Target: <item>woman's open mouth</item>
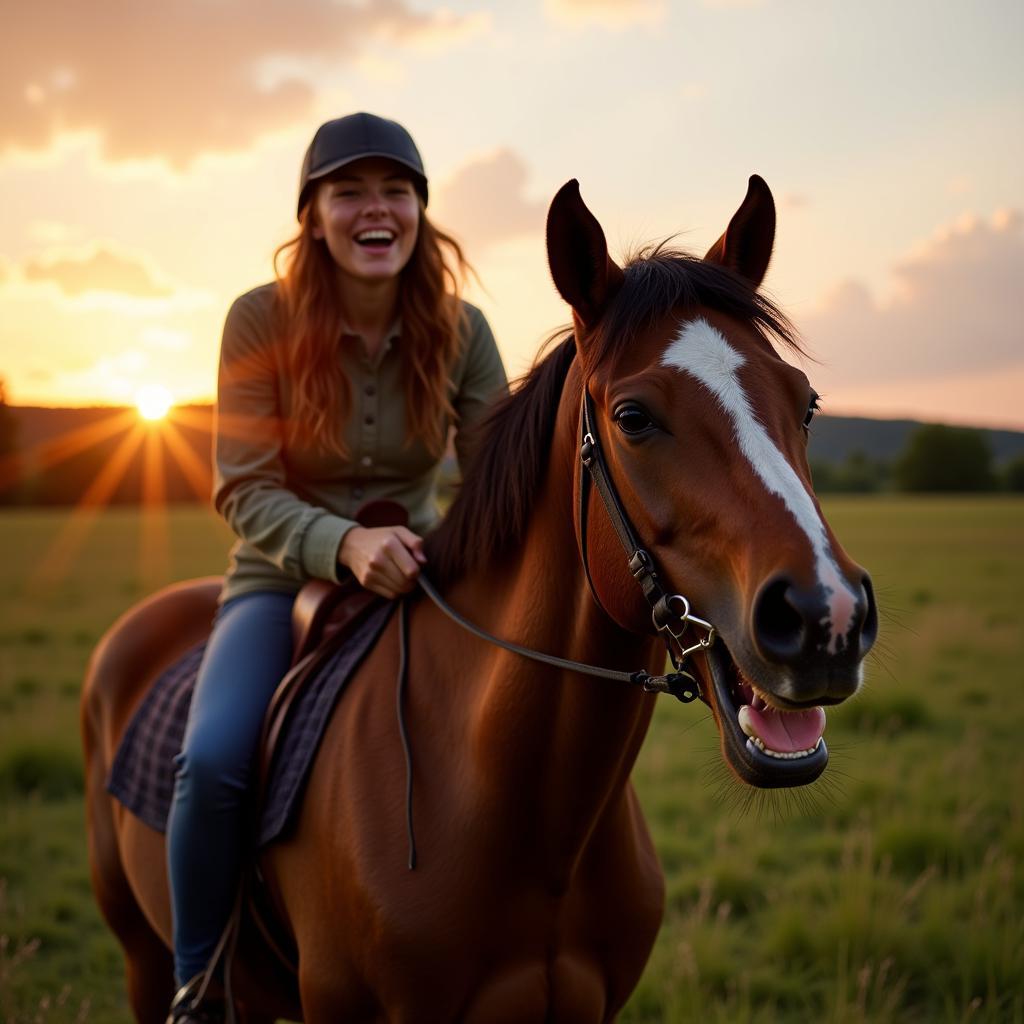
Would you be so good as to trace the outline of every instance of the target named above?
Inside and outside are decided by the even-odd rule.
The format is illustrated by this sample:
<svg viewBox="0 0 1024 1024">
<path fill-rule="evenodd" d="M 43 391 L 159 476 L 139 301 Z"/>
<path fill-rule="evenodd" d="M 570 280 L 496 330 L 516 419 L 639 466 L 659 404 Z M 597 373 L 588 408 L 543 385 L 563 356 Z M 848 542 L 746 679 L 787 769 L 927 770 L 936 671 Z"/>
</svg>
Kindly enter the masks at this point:
<svg viewBox="0 0 1024 1024">
<path fill-rule="evenodd" d="M 821 774 L 828 762 L 828 750 L 822 735 L 826 722 L 824 709 L 820 706 L 781 708 L 776 702 L 770 703 L 744 676 L 723 642 L 719 639 L 705 657 L 710 683 L 705 689 L 720 730 L 723 754 L 729 765 L 744 782 L 763 788 L 793 787 L 811 783 Z"/>
<path fill-rule="evenodd" d="M 379 252 L 387 251 L 396 239 L 396 233 L 388 229 L 369 229 L 356 234 L 355 241 L 363 249 Z"/>
</svg>

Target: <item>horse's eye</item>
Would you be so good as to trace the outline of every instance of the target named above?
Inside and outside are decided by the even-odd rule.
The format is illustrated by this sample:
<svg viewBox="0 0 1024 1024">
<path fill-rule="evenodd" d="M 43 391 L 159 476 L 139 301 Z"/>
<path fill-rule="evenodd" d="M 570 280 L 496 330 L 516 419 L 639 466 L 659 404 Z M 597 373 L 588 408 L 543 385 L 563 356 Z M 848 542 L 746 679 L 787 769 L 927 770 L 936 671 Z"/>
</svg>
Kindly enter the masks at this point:
<svg viewBox="0 0 1024 1024">
<path fill-rule="evenodd" d="M 640 406 L 632 403 L 628 403 L 618 407 L 613 414 L 613 418 L 617 426 L 625 433 L 631 435 L 641 434 L 651 429 L 654 424 L 649 414 Z"/>
<path fill-rule="evenodd" d="M 805 430 L 808 429 L 815 414 L 819 409 L 819 395 L 812 391 L 810 400 L 802 425 Z"/>
</svg>

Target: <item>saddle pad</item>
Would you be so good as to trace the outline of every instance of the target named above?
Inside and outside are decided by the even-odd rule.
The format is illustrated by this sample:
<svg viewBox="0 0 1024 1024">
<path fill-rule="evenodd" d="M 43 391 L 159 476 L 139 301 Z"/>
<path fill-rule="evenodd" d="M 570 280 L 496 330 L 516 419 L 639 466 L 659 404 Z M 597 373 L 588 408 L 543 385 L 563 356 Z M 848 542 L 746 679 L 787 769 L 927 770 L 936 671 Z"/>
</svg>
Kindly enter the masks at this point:
<svg viewBox="0 0 1024 1024">
<path fill-rule="evenodd" d="M 193 648 L 159 676 L 130 721 L 115 756 L 106 790 L 143 822 L 158 831 L 165 832 L 174 789 L 174 759 L 181 748 L 195 683 L 206 642 Z M 382 602 L 359 623 L 343 645 L 307 680 L 292 706 L 281 731 L 262 808 L 259 812 L 258 844 L 262 847 L 282 834 L 297 811 L 306 778 L 332 710 L 352 674 L 382 632 L 394 608 L 394 602 Z"/>
</svg>

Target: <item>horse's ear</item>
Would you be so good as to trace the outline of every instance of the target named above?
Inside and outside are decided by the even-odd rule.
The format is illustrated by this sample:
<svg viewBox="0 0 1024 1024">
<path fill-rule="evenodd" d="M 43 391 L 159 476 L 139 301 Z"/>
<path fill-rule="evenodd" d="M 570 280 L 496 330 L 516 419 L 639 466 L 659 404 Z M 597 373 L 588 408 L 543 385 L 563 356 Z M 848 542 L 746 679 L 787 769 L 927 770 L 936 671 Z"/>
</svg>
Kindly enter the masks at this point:
<svg viewBox="0 0 1024 1024">
<path fill-rule="evenodd" d="M 775 206 L 772 195 L 765 181 L 759 175 L 752 175 L 749 179 L 748 189 L 745 199 L 730 221 L 726 230 L 706 254 L 704 259 L 727 267 L 737 272 L 749 281 L 756 290 L 765 276 L 772 252 L 776 222 Z"/>
<path fill-rule="evenodd" d="M 548 213 L 546 230 L 549 265 L 556 288 L 585 327 L 593 327 L 601 317 L 608 304 L 620 287 L 623 279 L 623 271 L 609 257 L 604 233 L 598 221 L 585 205 L 580 195 L 578 180 L 572 179 L 560 189 L 553 199 Z"/>
</svg>

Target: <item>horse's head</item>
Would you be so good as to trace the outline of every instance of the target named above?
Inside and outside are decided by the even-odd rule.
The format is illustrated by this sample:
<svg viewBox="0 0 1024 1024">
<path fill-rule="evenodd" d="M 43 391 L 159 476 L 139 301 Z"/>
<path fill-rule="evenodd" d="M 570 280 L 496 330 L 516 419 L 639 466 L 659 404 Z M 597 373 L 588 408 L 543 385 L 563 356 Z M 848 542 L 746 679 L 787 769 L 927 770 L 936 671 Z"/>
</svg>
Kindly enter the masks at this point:
<svg viewBox="0 0 1024 1024">
<path fill-rule="evenodd" d="M 664 589 L 686 596 L 694 613 L 714 625 L 719 642 L 692 664 L 719 727 L 724 758 L 743 780 L 762 787 L 803 785 L 818 777 L 827 762 L 822 705 L 838 704 L 860 687 L 863 661 L 877 634 L 877 617 L 869 576 L 847 556 L 826 523 L 812 489 L 806 453 L 807 431 L 817 398 L 804 373 L 781 359 L 767 335 L 794 346 L 785 317 L 757 292 L 772 254 L 775 208 L 766 183 L 754 176 L 744 202 L 703 261 L 659 249 L 620 268 L 609 257 L 602 228 L 583 203 L 575 180 L 562 188 L 553 201 L 548 220 L 548 253 L 556 287 L 573 309 L 579 365 L 595 411 L 594 429 L 624 509 L 643 545 L 652 554 Z M 599 501 L 592 498 L 582 548 L 587 551 L 595 596 L 610 616 L 626 629 L 651 632 L 651 613 L 626 565 L 621 546 Z"/>
</svg>

